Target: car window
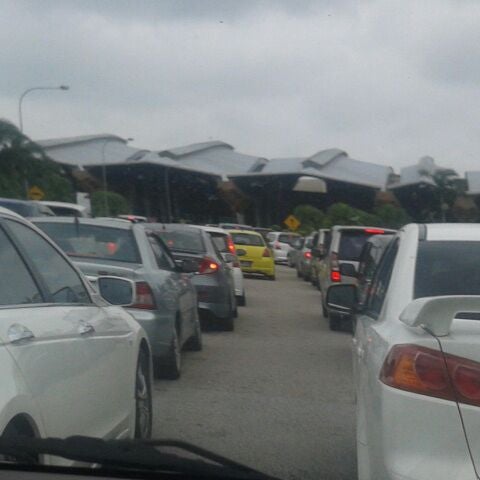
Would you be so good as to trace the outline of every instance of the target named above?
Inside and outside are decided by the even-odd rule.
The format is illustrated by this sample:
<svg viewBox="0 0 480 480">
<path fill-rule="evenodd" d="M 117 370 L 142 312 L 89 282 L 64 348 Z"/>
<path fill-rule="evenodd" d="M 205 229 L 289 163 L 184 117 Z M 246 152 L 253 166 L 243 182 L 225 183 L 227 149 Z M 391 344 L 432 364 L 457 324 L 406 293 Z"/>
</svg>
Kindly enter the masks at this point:
<svg viewBox="0 0 480 480">
<path fill-rule="evenodd" d="M 250 246 L 264 246 L 264 242 L 262 236 L 258 235 L 243 233 L 239 233 L 231 232 L 232 238 L 235 245 Z"/>
<path fill-rule="evenodd" d="M 182 229 L 169 231 L 163 230 L 155 230 L 155 234 L 159 236 L 165 243 L 169 249 L 176 252 L 195 253 L 202 253 L 206 252 L 200 229 Z"/>
<path fill-rule="evenodd" d="M 293 245 L 293 243 L 299 239 L 299 236 L 298 235 L 288 234 L 280 234 L 278 238 L 278 241 L 282 243 L 285 243 L 289 245 Z"/>
<path fill-rule="evenodd" d="M 209 232 L 210 236 L 211 237 L 213 242 L 220 252 L 225 253 L 229 253 L 230 251 L 228 247 L 228 239 L 227 235 L 216 232 Z"/>
<path fill-rule="evenodd" d="M 152 235 L 147 235 L 148 240 L 153 252 L 157 265 L 160 269 L 169 270 L 175 270 L 175 264 L 171 257 L 168 254 L 164 248 L 156 238 Z"/>
<path fill-rule="evenodd" d="M 8 209 L 24 217 L 27 217 L 31 215 L 32 211 L 30 206 L 26 203 L 19 203 L 12 201 L 4 201 L 0 200 L 0 206 Z"/>
<path fill-rule="evenodd" d="M 365 243 L 369 237 L 369 235 L 359 229 L 358 231 L 342 231 L 340 234 L 340 240 L 338 252 L 339 259 L 342 260 L 358 261 L 363 247 Z"/>
<path fill-rule="evenodd" d="M 114 228 L 98 225 L 85 224 L 80 222 L 76 223 L 72 221 L 71 223 L 47 222 L 38 222 L 37 226 L 50 236 L 65 253 L 73 258 L 77 257 L 107 260 L 111 260 L 130 263 L 139 263 L 140 259 L 136 243 L 132 231 L 124 229 Z"/>
<path fill-rule="evenodd" d="M 304 247 L 310 249 L 312 248 L 313 244 L 313 238 L 307 238 L 305 241 Z"/>
<path fill-rule="evenodd" d="M 10 240 L 2 229 L 0 229 L 0 262 L 2 274 L 2 278 L 0 292 L 0 305 L 11 305 L 35 303 L 39 303 L 43 301 L 40 291 L 22 258 Z"/>
<path fill-rule="evenodd" d="M 472 241 L 421 241 L 418 246 L 415 275 L 414 298 L 449 295 L 480 295 L 480 242 Z"/>
<path fill-rule="evenodd" d="M 378 262 L 377 262 L 373 253 L 373 247 L 371 243 L 366 243 L 360 257 L 360 262 L 358 270 L 358 292 L 359 304 L 363 305 L 365 302 L 368 295 L 371 283 L 372 282 L 376 267 Z"/>
<path fill-rule="evenodd" d="M 29 259 L 44 281 L 54 303 L 90 303 L 90 297 L 79 275 L 69 263 L 44 239 L 37 233 L 30 228 L 13 220 L 5 220 L 8 227 L 13 233 L 18 241 L 29 255 Z"/>
<path fill-rule="evenodd" d="M 376 318 L 379 315 L 385 299 L 393 268 L 398 249 L 398 240 L 387 248 L 382 258 L 375 273 L 367 301 L 367 309 L 369 313 Z"/>
</svg>

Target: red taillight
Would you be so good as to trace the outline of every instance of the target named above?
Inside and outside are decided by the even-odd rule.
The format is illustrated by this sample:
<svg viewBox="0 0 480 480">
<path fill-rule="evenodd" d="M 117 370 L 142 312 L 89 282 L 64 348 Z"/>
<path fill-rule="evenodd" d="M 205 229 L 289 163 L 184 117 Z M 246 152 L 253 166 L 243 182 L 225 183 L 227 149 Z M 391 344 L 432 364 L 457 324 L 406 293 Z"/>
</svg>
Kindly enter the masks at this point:
<svg viewBox="0 0 480 480">
<path fill-rule="evenodd" d="M 311 259 L 312 256 L 310 251 L 306 251 L 305 253 L 304 251 L 304 257 L 307 259 Z"/>
<path fill-rule="evenodd" d="M 366 228 L 365 230 L 364 228 L 364 232 L 370 234 L 384 234 L 385 232 L 385 230 L 381 229 L 370 228 Z"/>
<path fill-rule="evenodd" d="M 281 246 L 280 246 L 279 242 L 275 242 L 274 245 L 274 249 L 279 250 L 281 250 Z"/>
<path fill-rule="evenodd" d="M 267 248 L 265 248 L 263 252 L 262 257 L 271 257 L 271 254 L 269 249 Z"/>
<path fill-rule="evenodd" d="M 227 238 L 228 248 L 230 252 L 231 253 L 235 255 L 236 255 L 236 251 L 234 243 L 231 236 L 229 235 Z"/>
<path fill-rule="evenodd" d="M 424 395 L 480 406 L 480 363 L 468 359 L 447 354 L 443 354 L 439 351 L 420 346 L 407 344 L 394 346 L 385 359 L 380 375 L 380 380 L 388 386 Z"/>
<path fill-rule="evenodd" d="M 341 276 L 340 272 L 336 270 L 332 270 L 330 276 L 332 282 L 341 282 Z"/>
<path fill-rule="evenodd" d="M 337 253 L 333 252 L 332 252 L 330 256 L 331 262 L 330 261 L 331 267 L 330 278 L 332 282 L 341 282 L 341 275 L 339 269 L 339 264 L 338 257 Z"/>
<path fill-rule="evenodd" d="M 135 304 L 131 307 L 134 308 L 153 310 L 155 309 L 155 302 L 153 297 L 153 293 L 148 283 L 146 282 L 136 282 L 136 297 Z"/>
<path fill-rule="evenodd" d="M 201 274 L 211 274 L 217 272 L 219 269 L 219 264 L 212 259 L 208 257 L 205 257 L 200 264 L 198 273 Z"/>
</svg>

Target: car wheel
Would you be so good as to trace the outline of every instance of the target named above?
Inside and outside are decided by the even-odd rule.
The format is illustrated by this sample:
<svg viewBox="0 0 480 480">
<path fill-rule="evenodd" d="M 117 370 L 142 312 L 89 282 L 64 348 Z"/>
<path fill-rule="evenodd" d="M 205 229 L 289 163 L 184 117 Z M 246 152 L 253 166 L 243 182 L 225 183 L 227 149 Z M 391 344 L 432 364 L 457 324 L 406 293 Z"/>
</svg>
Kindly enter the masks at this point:
<svg viewBox="0 0 480 480">
<path fill-rule="evenodd" d="M 245 291 L 241 296 L 237 296 L 237 305 L 240 306 L 245 306 L 246 304 L 246 300 Z"/>
<path fill-rule="evenodd" d="M 142 349 L 139 354 L 136 373 L 135 396 L 135 409 L 136 413 L 135 422 L 135 431 L 134 435 L 136 439 L 146 439 L 150 438 L 152 430 L 152 398 L 149 371 L 149 359 L 147 353 Z"/>
<path fill-rule="evenodd" d="M 302 274 L 300 270 L 298 268 L 297 271 L 297 276 L 298 278 L 302 278 Z"/>
<path fill-rule="evenodd" d="M 234 323 L 234 319 L 233 315 L 230 315 L 230 316 L 224 319 L 222 319 L 222 324 L 224 332 L 225 331 L 230 331 L 228 332 L 234 331 L 234 327 L 235 327 Z"/>
<path fill-rule="evenodd" d="M 192 351 L 201 351 L 203 347 L 202 335 L 200 321 L 197 315 L 195 322 L 194 332 L 193 334 L 187 342 L 186 345 L 187 348 Z"/>
<path fill-rule="evenodd" d="M 321 291 L 321 286 L 318 274 L 317 273 L 316 280 L 316 286 L 319 291 Z"/>
<path fill-rule="evenodd" d="M 21 436 L 34 438 L 35 436 L 29 425 L 27 429 L 26 420 L 23 426 L 23 421 L 19 421 L 18 425 L 15 420 L 12 420 L 7 426 L 1 436 L 2 438 L 7 439 L 10 437 L 16 437 Z M 24 453 L 26 454 L 20 456 L 10 455 L 0 455 L 0 461 L 3 462 L 16 463 L 20 463 L 24 465 L 38 465 L 41 463 L 38 455 L 33 455 Z"/>
<path fill-rule="evenodd" d="M 181 348 L 177 328 L 174 329 L 171 342 L 167 356 L 164 358 L 155 358 L 155 373 L 157 377 L 166 378 L 166 379 L 175 380 L 179 378 L 181 374 Z"/>
<path fill-rule="evenodd" d="M 329 326 L 330 330 L 335 331 L 337 331 L 341 329 L 341 322 L 342 318 L 339 316 L 331 313 L 329 316 Z"/>
<path fill-rule="evenodd" d="M 270 275 L 272 276 L 268 276 L 268 279 L 272 281 L 275 281 L 276 280 L 276 276 L 274 275 Z"/>
</svg>

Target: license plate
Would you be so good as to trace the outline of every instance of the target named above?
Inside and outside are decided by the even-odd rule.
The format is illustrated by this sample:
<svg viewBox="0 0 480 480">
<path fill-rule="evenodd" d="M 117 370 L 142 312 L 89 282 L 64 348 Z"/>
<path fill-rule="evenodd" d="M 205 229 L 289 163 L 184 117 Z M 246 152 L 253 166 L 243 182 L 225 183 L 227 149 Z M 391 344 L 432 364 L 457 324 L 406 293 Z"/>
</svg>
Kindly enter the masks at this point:
<svg viewBox="0 0 480 480">
<path fill-rule="evenodd" d="M 252 264 L 252 262 L 250 261 L 240 261 L 240 265 L 246 267 L 250 267 Z"/>
</svg>

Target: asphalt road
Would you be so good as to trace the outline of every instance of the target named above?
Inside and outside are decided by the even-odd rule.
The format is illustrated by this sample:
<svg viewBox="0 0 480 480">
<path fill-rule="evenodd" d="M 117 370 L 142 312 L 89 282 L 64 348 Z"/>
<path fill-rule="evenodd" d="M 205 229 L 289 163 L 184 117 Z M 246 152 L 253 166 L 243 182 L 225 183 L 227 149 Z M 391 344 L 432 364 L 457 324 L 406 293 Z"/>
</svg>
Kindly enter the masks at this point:
<svg viewBox="0 0 480 480">
<path fill-rule="evenodd" d="M 351 370 L 350 333 L 330 332 L 320 312 L 319 292 L 310 285 L 296 278 L 295 270 L 279 266 L 276 282 L 260 279 L 246 279 L 247 306 L 239 309 L 235 332 L 208 332 L 204 334 L 204 351 L 185 353 L 182 378 L 177 381 L 156 381 L 154 389 L 154 437 L 186 440 L 283 479 L 356 479 L 354 406 Z"/>
</svg>

